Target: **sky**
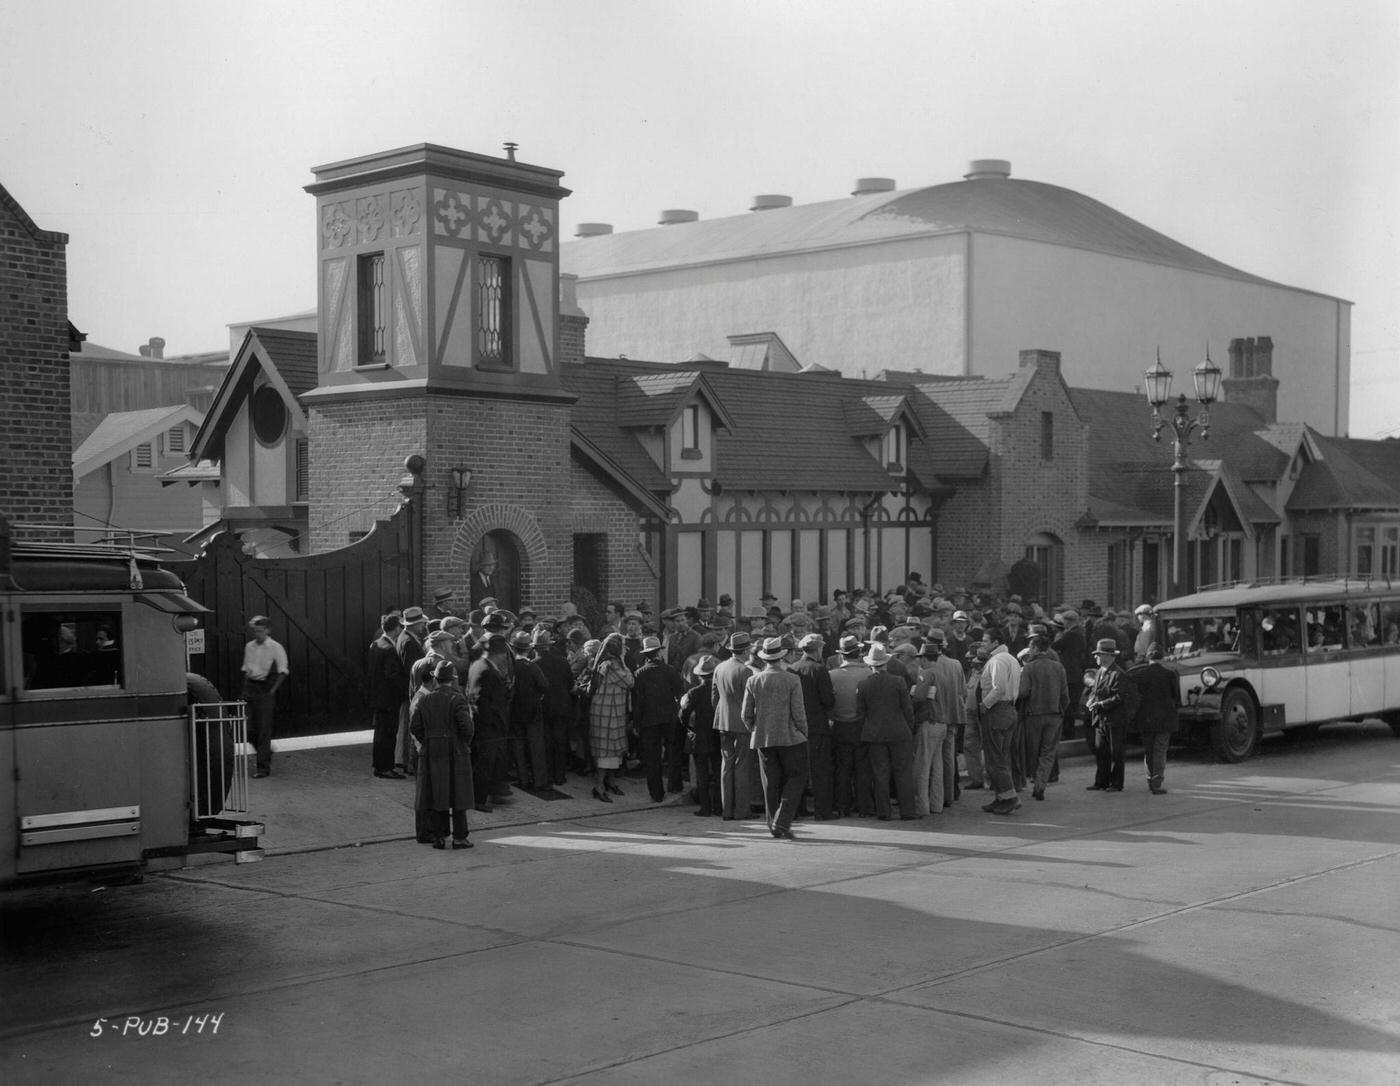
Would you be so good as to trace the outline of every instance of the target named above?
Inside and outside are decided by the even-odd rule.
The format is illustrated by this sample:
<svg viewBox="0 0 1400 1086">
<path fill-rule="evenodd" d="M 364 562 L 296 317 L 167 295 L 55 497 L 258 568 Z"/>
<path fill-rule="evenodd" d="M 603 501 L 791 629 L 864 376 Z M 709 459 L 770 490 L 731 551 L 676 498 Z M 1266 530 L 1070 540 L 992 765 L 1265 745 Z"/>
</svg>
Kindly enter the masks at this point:
<svg viewBox="0 0 1400 1086">
<path fill-rule="evenodd" d="M 893 176 L 901 188 L 958 181 L 972 158 L 1010 159 L 1014 175 L 1075 189 L 1215 258 L 1254 274 L 1353 301 L 1351 436 L 1400 435 L 1400 3 L 1395 0 L 858 0 L 469 0 L 162 2 L 158 0 L 0 0 L 0 182 L 42 228 L 68 233 L 69 317 L 93 342 L 129 352 L 159 334 L 169 355 L 227 348 L 229 325 L 315 308 L 315 199 L 302 191 L 315 165 L 425 141 L 493 155 L 514 140 L 520 160 L 564 171 L 563 233 L 579 222 L 608 221 L 619 231 L 653 226 L 660 208 L 694 208 L 705 218 L 744 213 L 755 193 L 787 193 L 799 204 L 847 196 L 856 177 Z"/>
</svg>

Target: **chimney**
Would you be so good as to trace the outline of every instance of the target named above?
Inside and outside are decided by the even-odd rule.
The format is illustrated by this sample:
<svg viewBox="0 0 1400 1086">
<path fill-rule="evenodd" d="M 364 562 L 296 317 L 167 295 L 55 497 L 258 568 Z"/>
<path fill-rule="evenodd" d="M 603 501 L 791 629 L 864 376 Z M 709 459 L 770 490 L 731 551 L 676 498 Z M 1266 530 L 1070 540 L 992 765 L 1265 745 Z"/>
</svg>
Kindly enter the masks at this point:
<svg viewBox="0 0 1400 1086">
<path fill-rule="evenodd" d="M 980 159 L 970 161 L 968 172 L 963 175 L 965 180 L 1006 179 L 1010 177 L 1011 165 L 1010 160 L 990 159 Z"/>
<path fill-rule="evenodd" d="M 1230 345 L 1230 375 L 1221 381 L 1222 398 L 1225 402 L 1247 406 L 1259 414 L 1266 424 L 1277 422 L 1277 392 L 1279 380 L 1272 375 L 1273 340 L 1268 336 L 1232 339 Z"/>
<path fill-rule="evenodd" d="M 577 289 L 578 275 L 569 273 L 559 273 L 558 355 L 562 364 L 580 364 L 584 362 L 586 353 L 586 329 L 590 318 L 579 308 L 577 300 Z"/>
<path fill-rule="evenodd" d="M 699 217 L 698 211 L 687 209 L 665 209 L 660 212 L 658 225 L 672 225 L 697 221 Z"/>
<path fill-rule="evenodd" d="M 151 358 L 151 348 L 149 344 L 141 344 L 138 348 L 139 355 L 143 358 Z"/>
<path fill-rule="evenodd" d="M 588 223 L 579 223 L 576 228 L 575 237 L 579 238 L 609 235 L 613 233 L 613 225 L 609 223 L 590 222 Z"/>
<path fill-rule="evenodd" d="M 780 194 L 761 194 L 753 197 L 753 202 L 749 210 L 755 212 L 790 207 L 793 201 L 791 196 Z"/>
<path fill-rule="evenodd" d="M 1273 344 L 1270 336 L 1260 336 L 1256 338 L 1255 357 L 1255 373 L 1259 376 L 1272 376 L 1272 358 Z"/>
<path fill-rule="evenodd" d="M 1231 339 L 1228 350 L 1229 356 L 1229 377 L 1234 378 L 1247 376 L 1244 369 L 1244 339 L 1239 337 Z"/>
<path fill-rule="evenodd" d="M 856 178 L 851 196 L 859 196 L 896 190 L 896 183 L 893 178 L 877 177 Z"/>
</svg>

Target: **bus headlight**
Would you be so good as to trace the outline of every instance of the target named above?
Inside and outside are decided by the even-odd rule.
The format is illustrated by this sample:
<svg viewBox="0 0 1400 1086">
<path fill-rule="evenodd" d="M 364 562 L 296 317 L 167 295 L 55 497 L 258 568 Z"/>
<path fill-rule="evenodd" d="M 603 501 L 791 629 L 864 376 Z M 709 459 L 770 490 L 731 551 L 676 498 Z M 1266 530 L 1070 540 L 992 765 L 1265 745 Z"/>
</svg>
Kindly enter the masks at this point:
<svg viewBox="0 0 1400 1086">
<path fill-rule="evenodd" d="M 1201 670 L 1201 679 L 1202 687 L 1208 691 L 1216 687 L 1221 681 L 1221 674 L 1215 667 L 1207 666 Z"/>
</svg>

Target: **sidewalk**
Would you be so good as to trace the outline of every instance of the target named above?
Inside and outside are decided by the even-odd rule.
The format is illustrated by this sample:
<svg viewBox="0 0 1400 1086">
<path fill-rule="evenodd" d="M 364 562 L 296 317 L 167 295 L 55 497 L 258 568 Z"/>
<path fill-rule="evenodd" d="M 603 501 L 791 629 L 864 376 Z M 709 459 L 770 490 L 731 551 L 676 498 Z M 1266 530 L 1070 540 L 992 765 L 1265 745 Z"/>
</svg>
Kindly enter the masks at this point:
<svg viewBox="0 0 1400 1086">
<path fill-rule="evenodd" d="M 375 779 L 371 771 L 371 732 L 366 731 L 274 741 L 273 773 L 267 778 L 250 780 L 249 816 L 265 824 L 261 845 L 267 857 L 414 838 L 414 780 Z M 570 798 L 545 800 L 513 787 L 513 802 L 495 807 L 492 813 L 468 812 L 472 832 L 545 822 L 589 818 L 661 806 L 692 806 L 688 794 L 670 797 L 662 804 L 652 803 L 640 769 L 622 773 L 619 780 L 625 794 L 607 805 L 592 797 L 593 778 L 569 774 L 566 782 L 553 790 Z M 1061 761 L 1087 754 L 1083 740 L 1061 742 Z"/>
</svg>

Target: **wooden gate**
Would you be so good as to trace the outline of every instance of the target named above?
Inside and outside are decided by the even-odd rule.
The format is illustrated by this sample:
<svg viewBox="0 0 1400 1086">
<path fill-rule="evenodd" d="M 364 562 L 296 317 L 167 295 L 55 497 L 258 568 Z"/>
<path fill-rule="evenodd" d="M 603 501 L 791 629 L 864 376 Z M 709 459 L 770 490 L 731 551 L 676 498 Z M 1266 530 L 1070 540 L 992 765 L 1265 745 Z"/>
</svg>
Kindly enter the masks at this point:
<svg viewBox="0 0 1400 1086">
<path fill-rule="evenodd" d="M 367 536 L 341 549 L 312 555 L 283 558 L 259 558 L 244 554 L 236 536 L 225 532 L 214 537 L 200 555 L 188 563 L 169 560 L 162 563 L 184 579 L 190 596 L 214 611 L 205 618 L 205 654 L 191 657 L 191 668 L 212 681 L 225 698 L 240 697 L 242 653 L 248 637 L 247 621 L 259 613 L 272 618 L 272 637 L 284 645 L 288 653 L 290 676 L 277 695 L 276 736 L 310 735 L 364 729 L 371 727 L 366 671 L 368 645 L 377 635 L 380 618 L 387 610 L 421 604 L 420 531 L 414 502 L 408 502 L 388 519 L 379 520 Z"/>
</svg>

